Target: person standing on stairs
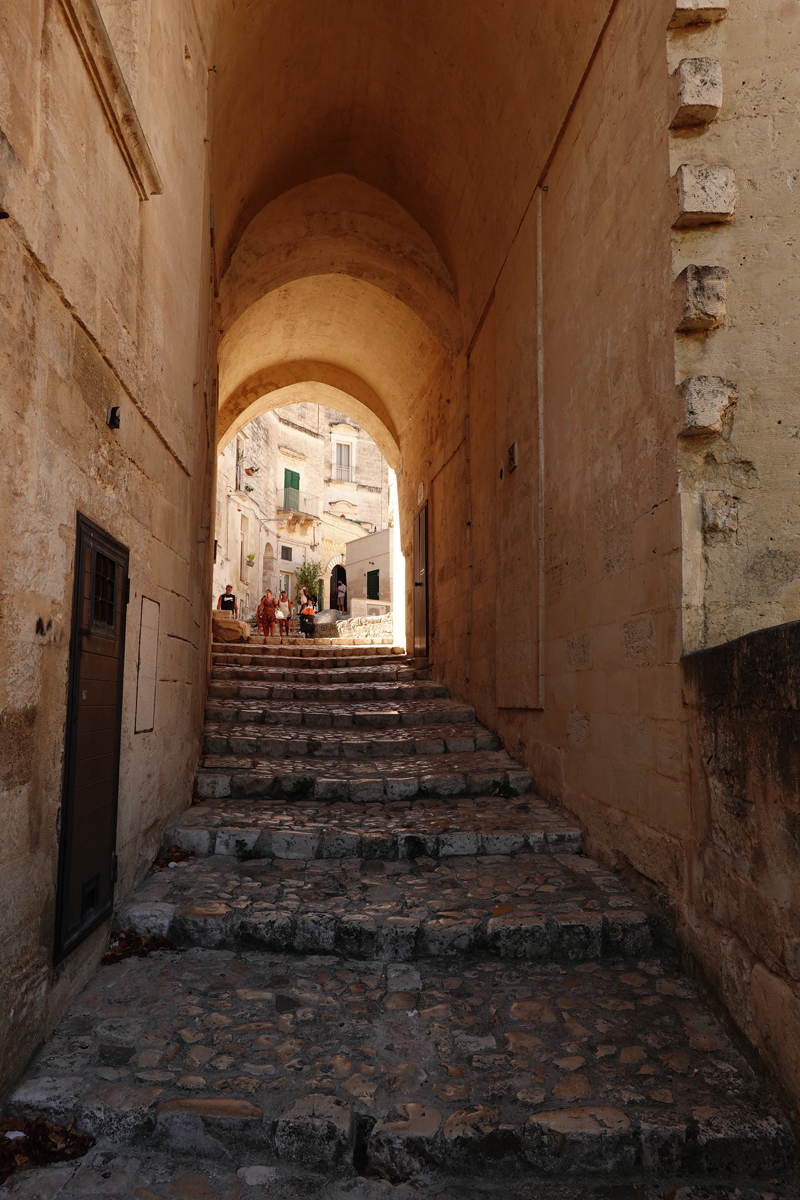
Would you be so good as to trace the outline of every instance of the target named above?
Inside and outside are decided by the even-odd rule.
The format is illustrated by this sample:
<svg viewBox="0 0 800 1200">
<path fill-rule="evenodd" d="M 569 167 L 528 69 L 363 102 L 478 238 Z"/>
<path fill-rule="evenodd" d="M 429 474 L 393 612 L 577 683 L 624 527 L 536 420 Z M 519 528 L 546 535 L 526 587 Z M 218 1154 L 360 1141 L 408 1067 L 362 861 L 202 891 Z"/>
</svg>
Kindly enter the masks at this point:
<svg viewBox="0 0 800 1200">
<path fill-rule="evenodd" d="M 337 589 L 338 608 L 340 612 L 345 612 L 346 595 L 347 589 L 345 582 L 340 579 Z"/>
<path fill-rule="evenodd" d="M 237 618 L 238 610 L 238 605 L 237 598 L 232 590 L 232 585 L 226 585 L 225 592 L 219 596 L 217 607 L 218 610 L 229 611 L 233 613 L 233 619 Z"/>
<path fill-rule="evenodd" d="M 267 636 L 273 637 L 277 604 L 269 588 L 262 599 L 257 610 L 258 632 Z"/>
<path fill-rule="evenodd" d="M 291 613 L 291 607 L 285 590 L 281 589 L 276 615 L 278 622 L 278 627 L 279 637 L 288 636 Z"/>
</svg>

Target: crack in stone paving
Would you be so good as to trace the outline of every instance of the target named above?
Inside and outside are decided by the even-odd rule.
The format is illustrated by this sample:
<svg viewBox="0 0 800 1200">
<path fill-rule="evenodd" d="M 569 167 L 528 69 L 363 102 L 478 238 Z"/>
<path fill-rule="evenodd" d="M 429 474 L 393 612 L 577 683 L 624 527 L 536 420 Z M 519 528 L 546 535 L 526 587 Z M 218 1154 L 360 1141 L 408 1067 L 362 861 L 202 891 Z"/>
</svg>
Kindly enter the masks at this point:
<svg viewBox="0 0 800 1200">
<path fill-rule="evenodd" d="M 341 704 L 339 686 L 319 680 L 314 687 L 338 693 L 314 708 L 280 705 L 281 726 L 303 727 L 301 737 L 279 728 L 281 760 L 300 774 L 317 748 L 332 748 L 347 786 L 364 766 L 392 779 L 390 756 L 356 761 L 396 737 L 406 778 L 417 747 L 414 723 L 442 741 L 440 780 L 460 779 L 455 793 L 423 795 L 424 785 L 400 799 L 315 794 L 305 798 L 204 798 L 205 764 L 197 772 L 197 802 L 165 831 L 164 845 L 190 852 L 189 860 L 153 870 L 115 912 L 116 928 L 167 936 L 175 948 L 99 968 L 8 1100 L 9 1112 L 73 1123 L 98 1139 L 86 1159 L 14 1175 L 0 1194 L 18 1197 L 251 1200 L 263 1197 L 406 1200 L 426 1194 L 447 1200 L 701 1200 L 799 1200 L 791 1182 L 794 1142 L 779 1106 L 666 949 L 663 926 L 622 879 L 584 854 L 581 829 L 530 791 L 530 776 L 502 751 L 506 780 L 528 781 L 518 795 L 496 796 L 469 790 L 486 765 L 478 744 L 493 737 L 465 705 L 454 730 L 449 698 Z M 236 739 L 271 722 L 273 707 L 222 709 L 209 701 L 206 739 Z M 293 659 L 314 669 L 321 655 Z M 471 746 L 447 747 L 461 732 Z"/>
</svg>

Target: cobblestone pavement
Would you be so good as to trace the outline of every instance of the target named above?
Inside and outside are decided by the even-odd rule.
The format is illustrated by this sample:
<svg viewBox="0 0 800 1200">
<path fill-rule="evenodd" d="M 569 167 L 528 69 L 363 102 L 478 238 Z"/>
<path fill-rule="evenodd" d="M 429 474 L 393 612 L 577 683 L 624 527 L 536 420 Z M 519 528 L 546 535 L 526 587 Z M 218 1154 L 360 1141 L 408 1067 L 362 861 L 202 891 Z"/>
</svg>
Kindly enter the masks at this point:
<svg viewBox="0 0 800 1200">
<path fill-rule="evenodd" d="M 30 1200 L 114 1197 L 118 1200 L 259 1200 L 263 1197 L 369 1200 L 489 1200 L 800 1200 L 793 1185 L 794 1140 L 775 1100 L 666 949 L 665 927 L 621 878 L 584 854 L 581 830 L 531 792 L 531 778 L 475 720 L 475 712 L 441 694 L 343 697 L 348 690 L 382 685 L 339 683 L 336 665 L 351 650 L 292 647 L 292 662 L 332 676 L 307 685 L 315 700 L 211 698 L 195 805 L 165 830 L 166 853 L 115 915 L 115 927 L 169 938 L 173 948 L 103 967 L 75 1001 L 6 1104 L 8 1113 L 72 1123 L 98 1140 L 84 1160 L 15 1175 L 0 1194 Z M 286 687 L 254 682 L 247 653 L 215 653 L 215 670 L 234 667 L 245 676 L 213 687 Z M 289 652 L 267 645 L 253 671 Z M 393 655 L 393 670 L 420 672 Z M 394 688 L 439 687 L 420 679 Z"/>
<path fill-rule="evenodd" d="M 536 967 L 470 959 L 387 964 L 194 949 L 183 954 L 165 952 L 103 968 L 70 1009 L 11 1102 L 17 1112 L 33 1115 L 46 1103 L 60 1120 L 73 1120 L 99 1138 L 130 1147 L 111 1170 L 121 1179 L 114 1193 L 148 1196 L 161 1191 L 158 1172 L 187 1177 L 174 1166 L 183 1155 L 216 1160 L 224 1167 L 213 1186 L 249 1196 L 286 1178 L 289 1164 L 323 1175 L 326 1196 L 333 1175 L 377 1177 L 435 1185 L 447 1171 L 507 1178 L 509 1188 L 532 1169 L 543 1179 L 607 1172 L 630 1181 L 641 1164 L 672 1174 L 722 1175 L 737 1184 L 787 1168 L 790 1137 L 777 1107 L 692 987 L 666 958 Z M 146 1191 L 138 1168 L 123 1162 L 159 1150 Z M 171 1195 L 218 1195 L 207 1190 L 167 1192 Z M 88 1173 L 91 1164 L 58 1170 Z"/>
</svg>

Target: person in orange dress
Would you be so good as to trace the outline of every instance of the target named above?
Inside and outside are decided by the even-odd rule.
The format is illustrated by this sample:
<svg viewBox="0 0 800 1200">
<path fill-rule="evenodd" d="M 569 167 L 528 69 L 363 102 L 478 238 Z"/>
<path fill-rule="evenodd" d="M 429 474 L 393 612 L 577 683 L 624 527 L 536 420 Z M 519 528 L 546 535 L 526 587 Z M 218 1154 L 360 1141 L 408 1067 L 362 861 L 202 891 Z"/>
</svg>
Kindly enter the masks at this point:
<svg viewBox="0 0 800 1200">
<path fill-rule="evenodd" d="M 267 636 L 273 636 L 275 623 L 275 616 L 277 604 L 269 588 L 261 601 L 257 611 L 258 633 Z"/>
</svg>

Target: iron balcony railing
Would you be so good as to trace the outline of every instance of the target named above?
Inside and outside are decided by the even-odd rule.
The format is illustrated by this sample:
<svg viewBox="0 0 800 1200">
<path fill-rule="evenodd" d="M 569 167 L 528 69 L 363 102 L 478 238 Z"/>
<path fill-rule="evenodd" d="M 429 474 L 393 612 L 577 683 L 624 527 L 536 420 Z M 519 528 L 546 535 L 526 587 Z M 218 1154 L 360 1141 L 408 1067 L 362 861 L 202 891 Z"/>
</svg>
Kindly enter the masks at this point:
<svg viewBox="0 0 800 1200">
<path fill-rule="evenodd" d="M 279 510 L 288 510 L 315 517 L 319 517 L 319 498 L 301 492 L 297 489 L 289 488 L 277 488 L 277 505 Z"/>
<path fill-rule="evenodd" d="M 336 465 L 333 469 L 333 477 L 336 482 L 354 482 L 355 478 L 355 469 L 348 465 Z"/>
</svg>

